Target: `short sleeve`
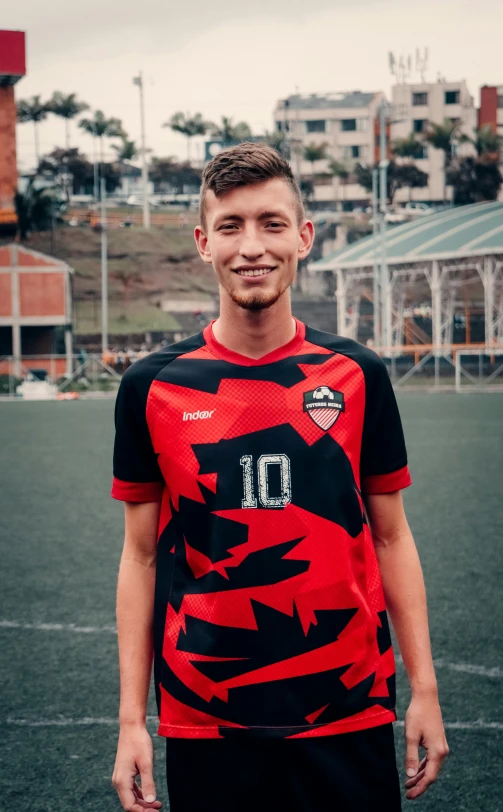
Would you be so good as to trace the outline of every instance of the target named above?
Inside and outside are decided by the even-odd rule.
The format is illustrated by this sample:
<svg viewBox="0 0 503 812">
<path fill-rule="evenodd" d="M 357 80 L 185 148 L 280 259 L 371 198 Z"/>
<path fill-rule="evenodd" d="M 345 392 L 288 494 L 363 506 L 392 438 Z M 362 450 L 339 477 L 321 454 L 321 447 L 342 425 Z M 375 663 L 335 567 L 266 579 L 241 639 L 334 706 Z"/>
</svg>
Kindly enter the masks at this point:
<svg viewBox="0 0 503 812">
<path fill-rule="evenodd" d="M 136 502 L 156 501 L 161 499 L 164 485 L 163 477 L 158 464 L 158 459 L 153 447 L 146 416 L 147 399 L 150 382 L 143 379 L 140 370 L 136 370 L 134 364 L 125 373 L 120 384 L 115 405 L 115 437 L 113 455 L 113 478 L 111 496 L 117 500 Z"/>
<path fill-rule="evenodd" d="M 402 423 L 394 391 L 385 363 L 377 354 L 373 353 L 372 363 L 367 367 L 364 422 L 360 465 L 361 487 L 362 492 L 374 494 L 391 492 L 405 488 L 412 484 L 408 462 Z"/>
</svg>

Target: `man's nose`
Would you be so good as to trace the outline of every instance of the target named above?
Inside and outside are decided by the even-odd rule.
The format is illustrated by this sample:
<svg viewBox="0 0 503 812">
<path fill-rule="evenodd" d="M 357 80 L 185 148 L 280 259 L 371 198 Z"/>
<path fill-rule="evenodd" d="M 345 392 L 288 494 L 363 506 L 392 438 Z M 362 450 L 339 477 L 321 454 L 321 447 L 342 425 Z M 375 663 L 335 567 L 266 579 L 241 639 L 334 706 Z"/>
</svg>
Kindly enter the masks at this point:
<svg viewBox="0 0 503 812">
<path fill-rule="evenodd" d="M 262 255 L 265 251 L 262 238 L 256 229 L 247 229 L 243 234 L 239 249 L 241 255 L 247 258 L 256 258 Z"/>
</svg>

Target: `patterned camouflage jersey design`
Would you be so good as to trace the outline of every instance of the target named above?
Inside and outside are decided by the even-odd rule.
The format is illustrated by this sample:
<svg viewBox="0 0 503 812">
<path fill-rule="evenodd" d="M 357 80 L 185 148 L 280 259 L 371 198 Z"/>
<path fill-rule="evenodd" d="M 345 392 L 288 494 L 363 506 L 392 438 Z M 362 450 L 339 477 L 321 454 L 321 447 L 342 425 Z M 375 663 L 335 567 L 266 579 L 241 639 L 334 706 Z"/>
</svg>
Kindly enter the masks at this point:
<svg viewBox="0 0 503 812">
<path fill-rule="evenodd" d="M 288 344 L 256 361 L 226 349 L 215 340 L 210 324 L 199 334 L 138 361 L 124 374 L 116 402 L 113 497 L 128 501 L 162 500 L 157 556 L 154 619 L 154 672 L 160 735 L 186 738 L 243 736 L 312 737 L 359 730 L 395 720 L 395 665 L 377 559 L 365 514 L 362 493 L 384 493 L 407 487 L 411 482 L 400 416 L 386 367 L 375 352 L 349 339 L 317 331 L 297 321 L 296 335 Z"/>
</svg>

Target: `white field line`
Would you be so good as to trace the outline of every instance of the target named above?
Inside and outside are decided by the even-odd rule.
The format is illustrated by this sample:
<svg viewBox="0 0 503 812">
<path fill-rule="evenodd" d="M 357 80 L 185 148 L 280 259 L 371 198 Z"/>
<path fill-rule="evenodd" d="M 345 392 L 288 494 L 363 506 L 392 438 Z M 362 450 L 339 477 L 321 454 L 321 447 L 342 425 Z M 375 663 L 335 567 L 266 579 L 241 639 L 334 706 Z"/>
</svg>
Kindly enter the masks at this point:
<svg viewBox="0 0 503 812">
<path fill-rule="evenodd" d="M 501 679 L 503 676 L 503 669 L 497 667 L 486 668 L 488 667 L 465 663 L 455 663 L 439 659 L 434 659 L 433 661 L 435 668 L 446 668 L 455 671 L 469 674 L 477 676 L 482 676 L 497 679 Z M 399 656 L 395 654 L 395 660 L 397 664 L 403 665 L 403 659 Z"/>
<path fill-rule="evenodd" d="M 104 626 L 100 627 L 88 626 L 79 626 L 72 623 L 68 624 L 58 623 L 43 623 L 39 622 L 29 623 L 0 619 L 0 628 L 31 629 L 46 631 L 69 631 L 79 633 L 117 633 L 116 626 Z"/>
<path fill-rule="evenodd" d="M 46 631 L 68 631 L 76 633 L 117 633 L 116 626 L 108 625 L 99 627 L 91 626 L 79 626 L 73 623 L 66 624 L 62 623 L 43 623 L 39 622 L 29 623 L 0 619 L 0 628 L 27 629 Z M 446 668 L 451 670 L 476 676 L 481 676 L 500 680 L 503 676 L 503 669 L 497 666 L 489 668 L 483 666 L 467 663 L 454 663 L 440 659 L 434 659 L 434 666 L 437 668 Z M 399 665 L 403 665 L 403 660 L 400 655 L 395 654 L 395 662 Z"/>
<path fill-rule="evenodd" d="M 84 717 L 80 719 L 60 717 L 56 719 L 42 720 L 34 720 L 8 717 L 6 721 L 7 724 L 29 727 L 56 727 L 93 726 L 97 725 L 118 726 L 118 718 L 104 717 Z M 459 722 L 444 722 L 445 729 L 464 730 L 503 730 L 503 722 L 487 722 L 482 719 L 473 721 Z M 148 724 L 158 724 L 158 716 L 147 716 L 146 720 Z M 400 727 L 404 727 L 404 721 L 400 720 L 392 723 Z"/>
</svg>

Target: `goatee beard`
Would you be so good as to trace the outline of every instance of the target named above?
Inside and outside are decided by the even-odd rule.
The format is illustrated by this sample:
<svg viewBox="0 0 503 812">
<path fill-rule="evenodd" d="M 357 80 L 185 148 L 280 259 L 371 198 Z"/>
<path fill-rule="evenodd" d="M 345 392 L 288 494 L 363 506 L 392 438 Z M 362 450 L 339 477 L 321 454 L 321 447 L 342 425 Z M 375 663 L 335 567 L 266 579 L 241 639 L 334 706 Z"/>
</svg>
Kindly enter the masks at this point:
<svg viewBox="0 0 503 812">
<path fill-rule="evenodd" d="M 244 309 L 252 311 L 258 311 L 269 308 L 276 303 L 284 291 L 280 290 L 277 290 L 268 295 L 257 293 L 250 296 L 241 296 L 234 291 L 230 291 L 230 295 L 232 299 L 236 304 Z"/>
</svg>

